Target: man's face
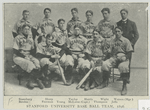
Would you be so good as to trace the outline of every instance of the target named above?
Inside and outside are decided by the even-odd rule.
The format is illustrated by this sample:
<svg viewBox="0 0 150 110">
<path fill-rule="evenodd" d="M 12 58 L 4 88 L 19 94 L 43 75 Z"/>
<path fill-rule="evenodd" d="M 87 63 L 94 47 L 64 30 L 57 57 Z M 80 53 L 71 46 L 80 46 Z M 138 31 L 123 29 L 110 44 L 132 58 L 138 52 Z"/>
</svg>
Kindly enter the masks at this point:
<svg viewBox="0 0 150 110">
<path fill-rule="evenodd" d="M 46 18 L 49 18 L 51 13 L 49 10 L 45 10 L 44 14 Z"/>
<path fill-rule="evenodd" d="M 115 30 L 117 39 L 118 38 L 121 37 L 123 33 L 120 29 L 116 28 Z"/>
<path fill-rule="evenodd" d="M 29 18 L 29 12 L 24 12 L 23 15 L 23 19 L 28 20 Z"/>
<path fill-rule="evenodd" d="M 73 19 L 74 18 L 78 17 L 78 13 L 74 10 L 72 12 Z"/>
<path fill-rule="evenodd" d="M 94 41 L 98 40 L 99 38 L 99 33 L 96 31 L 93 32 L 93 37 Z"/>
<path fill-rule="evenodd" d="M 26 35 L 29 35 L 30 28 L 27 26 L 23 28 L 22 33 Z"/>
<path fill-rule="evenodd" d="M 60 29 L 63 30 L 64 30 L 64 26 L 65 22 L 64 21 L 60 21 L 59 24 L 58 24 Z"/>
<path fill-rule="evenodd" d="M 104 19 L 108 19 L 110 14 L 110 13 L 107 12 L 109 11 L 103 11 L 103 14 L 102 12 Z"/>
<path fill-rule="evenodd" d="M 52 37 L 48 38 L 50 37 L 46 38 L 46 41 L 47 45 L 51 45 L 52 41 Z"/>
<path fill-rule="evenodd" d="M 123 11 L 121 11 L 121 15 L 122 19 L 126 19 L 128 15 L 127 12 Z"/>
<path fill-rule="evenodd" d="M 79 35 L 80 33 L 80 29 L 81 28 L 77 27 L 75 29 L 75 35 Z"/>
<path fill-rule="evenodd" d="M 86 15 L 87 19 L 87 20 L 91 20 L 93 16 L 89 11 Z"/>
</svg>

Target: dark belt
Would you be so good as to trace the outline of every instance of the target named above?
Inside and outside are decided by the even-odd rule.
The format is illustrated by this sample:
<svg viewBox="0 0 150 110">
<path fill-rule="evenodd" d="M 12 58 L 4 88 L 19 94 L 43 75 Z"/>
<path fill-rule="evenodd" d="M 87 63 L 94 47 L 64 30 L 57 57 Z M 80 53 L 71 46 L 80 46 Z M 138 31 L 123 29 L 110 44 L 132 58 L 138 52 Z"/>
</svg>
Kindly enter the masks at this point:
<svg viewBox="0 0 150 110">
<path fill-rule="evenodd" d="M 102 56 L 90 56 L 92 57 L 99 58 L 100 57 L 104 57 Z"/>
</svg>

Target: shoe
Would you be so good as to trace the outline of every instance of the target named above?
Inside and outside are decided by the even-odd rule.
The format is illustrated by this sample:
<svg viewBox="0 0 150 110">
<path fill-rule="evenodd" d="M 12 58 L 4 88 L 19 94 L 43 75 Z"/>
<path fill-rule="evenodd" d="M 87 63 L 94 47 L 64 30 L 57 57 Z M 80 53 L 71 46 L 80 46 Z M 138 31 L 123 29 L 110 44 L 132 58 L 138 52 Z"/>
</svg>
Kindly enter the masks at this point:
<svg viewBox="0 0 150 110">
<path fill-rule="evenodd" d="M 107 81 L 103 82 L 99 87 L 98 85 L 97 89 L 101 89 L 107 87 L 109 85 L 105 82 Z"/>
<path fill-rule="evenodd" d="M 45 87 L 46 88 L 50 88 L 51 86 L 51 79 L 48 77 L 46 77 L 44 81 L 43 79 L 43 83 Z"/>
<path fill-rule="evenodd" d="M 85 84 L 84 91 L 86 91 L 90 90 L 89 83 L 90 85 L 90 81 L 88 79 Z"/>
<path fill-rule="evenodd" d="M 34 90 L 34 85 L 32 81 L 30 80 L 29 80 L 26 85 L 28 89 L 32 90 L 33 88 Z"/>
<path fill-rule="evenodd" d="M 96 87 L 96 83 L 97 82 L 93 81 L 90 87 L 90 89 L 94 89 Z"/>
<path fill-rule="evenodd" d="M 41 80 L 37 79 L 36 81 L 38 85 L 38 86 L 40 89 L 44 89 L 44 86 Z"/>
<path fill-rule="evenodd" d="M 124 84 L 121 92 L 121 95 L 126 95 L 127 93 L 127 86 L 125 85 Z"/>
</svg>

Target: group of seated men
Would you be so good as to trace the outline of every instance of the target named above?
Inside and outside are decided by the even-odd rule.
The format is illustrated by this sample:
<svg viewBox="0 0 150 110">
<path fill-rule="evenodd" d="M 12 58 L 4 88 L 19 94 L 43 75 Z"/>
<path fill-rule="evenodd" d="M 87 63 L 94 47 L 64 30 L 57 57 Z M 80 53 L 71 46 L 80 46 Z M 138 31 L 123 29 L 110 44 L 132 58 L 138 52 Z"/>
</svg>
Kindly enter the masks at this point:
<svg viewBox="0 0 150 110">
<path fill-rule="evenodd" d="M 79 74 L 80 80 L 92 69 L 91 73 L 85 80 L 81 86 L 86 91 L 94 88 L 101 89 L 108 86 L 108 83 L 112 67 L 118 67 L 120 74 L 120 78 L 123 82 L 123 85 L 121 93 L 124 96 L 127 92 L 127 88 L 126 84 L 130 82 L 129 80 L 130 72 L 129 66 L 130 64 L 131 54 L 133 51 L 133 45 L 128 39 L 123 36 L 123 28 L 120 26 L 116 26 L 109 18 L 110 11 L 109 8 L 103 8 L 101 12 L 102 12 L 104 19 L 99 22 L 97 28 L 92 22 L 93 11 L 89 10 L 86 12 L 87 22 L 82 22 L 79 20 L 77 7 L 71 10 L 73 18 L 67 23 L 67 30 L 64 29 L 65 19 L 58 19 L 58 26 L 56 27 L 50 18 L 51 9 L 45 7 L 44 12 L 45 16 L 43 20 L 35 26 L 31 25 L 31 23 L 28 19 L 29 15 L 29 11 L 25 10 L 23 12 L 23 17 L 15 26 L 13 33 L 14 39 L 13 50 L 14 52 L 13 61 L 18 65 L 25 71 L 30 74 L 29 79 L 26 85 L 28 89 L 32 89 L 36 86 L 32 83 L 35 81 L 40 89 L 47 88 L 51 87 L 51 82 L 54 74 L 56 74 L 63 77 L 63 74 L 67 80 L 64 85 L 70 86 L 74 82 L 76 74 Z M 121 12 L 128 12 L 124 8 Z"/>
</svg>

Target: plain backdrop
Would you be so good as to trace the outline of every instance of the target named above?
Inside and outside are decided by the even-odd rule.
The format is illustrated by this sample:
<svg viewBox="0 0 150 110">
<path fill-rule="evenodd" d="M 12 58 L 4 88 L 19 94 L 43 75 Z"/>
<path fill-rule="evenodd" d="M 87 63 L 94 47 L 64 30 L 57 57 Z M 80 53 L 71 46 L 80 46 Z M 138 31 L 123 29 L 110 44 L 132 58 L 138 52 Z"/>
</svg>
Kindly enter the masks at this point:
<svg viewBox="0 0 150 110">
<path fill-rule="evenodd" d="M 17 3 L 12 3 L 10 4 L 4 4 L 4 43 L 5 49 L 11 49 L 13 44 L 13 40 L 12 33 L 11 33 L 15 23 L 20 19 L 22 18 L 22 11 L 25 10 L 29 10 L 30 12 L 30 20 L 35 24 L 41 20 L 44 16 L 43 12 L 44 8 L 49 8 L 52 10 L 51 17 L 54 23 L 57 24 L 58 19 L 62 18 L 65 19 L 66 23 L 72 18 L 71 11 L 71 9 L 75 7 L 78 8 L 79 13 L 79 17 L 81 21 L 86 21 L 85 13 L 87 10 L 91 10 L 94 12 L 93 21 L 95 25 L 97 25 L 99 21 L 103 19 L 103 17 L 101 13 L 101 10 L 105 7 L 106 7 L 110 8 L 111 12 L 110 16 L 113 21 L 118 22 L 121 18 L 120 13 L 120 9 L 125 8 L 129 10 L 128 18 L 136 23 L 140 37 L 135 46 L 135 51 L 133 54 L 132 62 L 131 66 L 133 67 L 142 68 L 147 68 L 148 66 L 148 17 L 148 12 L 146 11 L 145 10 L 148 5 L 147 3 L 31 3 L 21 3 L 23 4 Z M 6 55 L 6 52 L 5 54 L 5 59 L 8 59 L 13 54 Z M 9 61 L 10 60 L 6 61 L 9 62 Z"/>
</svg>

